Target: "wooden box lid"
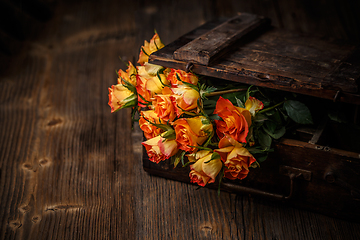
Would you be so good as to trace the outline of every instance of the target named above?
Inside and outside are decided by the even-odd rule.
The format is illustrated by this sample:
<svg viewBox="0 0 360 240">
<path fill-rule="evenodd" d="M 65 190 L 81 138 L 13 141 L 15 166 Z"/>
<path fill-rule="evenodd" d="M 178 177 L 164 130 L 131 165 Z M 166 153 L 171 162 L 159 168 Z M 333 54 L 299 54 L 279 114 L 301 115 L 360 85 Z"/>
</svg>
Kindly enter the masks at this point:
<svg viewBox="0 0 360 240">
<path fill-rule="evenodd" d="M 254 85 L 287 91 L 328 99 L 360 105 L 359 83 L 360 75 L 360 48 L 354 45 L 305 36 L 272 27 L 268 19 L 247 13 L 243 13 L 225 22 L 215 21 L 207 23 L 186 34 L 158 51 L 150 55 L 149 59 L 150 63 L 183 70 L 190 70 L 197 74 Z"/>
</svg>

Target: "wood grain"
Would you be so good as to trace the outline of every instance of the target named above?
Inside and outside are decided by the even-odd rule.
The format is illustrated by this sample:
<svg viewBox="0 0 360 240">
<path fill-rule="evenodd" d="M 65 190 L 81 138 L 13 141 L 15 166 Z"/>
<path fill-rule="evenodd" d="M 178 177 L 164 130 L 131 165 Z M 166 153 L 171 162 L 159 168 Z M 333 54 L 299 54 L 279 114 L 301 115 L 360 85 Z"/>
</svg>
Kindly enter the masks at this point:
<svg viewBox="0 0 360 240">
<path fill-rule="evenodd" d="M 116 82 L 115 70 L 126 67 L 117 57 L 135 62 L 141 44 L 152 37 L 154 28 L 158 31 L 164 43 L 169 43 L 198 26 L 218 15 L 234 14 L 242 10 L 241 3 L 229 1 L 148 1 L 130 2 L 106 0 L 101 3 L 90 1 L 58 1 L 52 19 L 45 24 L 38 38 L 25 40 L 26 51 L 5 60 L 10 67 L 0 75 L 0 239 L 251 239 L 360 239 L 359 224 L 285 206 L 280 204 L 246 196 L 224 193 L 219 198 L 215 191 L 194 186 L 149 175 L 142 169 L 141 146 L 141 134 L 138 129 L 133 131 L 127 109 L 112 115 L 107 104 L 107 88 Z M 261 5 L 253 5 L 254 10 Z"/>
<path fill-rule="evenodd" d="M 249 37 L 238 42 L 230 52 L 211 64 L 206 66 L 193 62 L 192 71 L 198 74 L 248 84 L 283 90 L 333 100 L 340 90 L 341 96 L 338 100 L 349 103 L 360 105 L 360 97 L 358 93 L 358 80 L 360 76 L 359 49 L 349 44 L 330 42 L 307 36 L 302 36 L 292 32 L 286 32 L 275 27 L 257 36 Z M 184 46 L 191 45 L 193 40 L 197 41 L 202 32 L 208 30 L 210 26 L 217 28 L 212 23 L 194 30 L 160 50 L 150 55 L 149 61 L 154 64 L 185 70 L 188 62 L 174 58 L 173 54 Z"/>
<path fill-rule="evenodd" d="M 189 62 L 193 62 L 208 66 L 210 62 L 213 61 L 221 55 L 228 51 L 228 48 L 232 46 L 238 40 L 254 31 L 258 28 L 264 25 L 269 24 L 269 20 L 252 14 L 244 13 L 240 13 L 240 14 L 219 25 L 195 39 L 174 51 L 174 59 Z"/>
</svg>

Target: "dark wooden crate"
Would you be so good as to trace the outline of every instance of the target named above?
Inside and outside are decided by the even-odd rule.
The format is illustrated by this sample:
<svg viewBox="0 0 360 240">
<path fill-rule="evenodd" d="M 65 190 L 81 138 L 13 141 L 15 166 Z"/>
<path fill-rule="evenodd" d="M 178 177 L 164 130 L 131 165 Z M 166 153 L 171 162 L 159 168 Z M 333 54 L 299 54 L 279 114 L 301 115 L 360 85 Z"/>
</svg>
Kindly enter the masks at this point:
<svg viewBox="0 0 360 240">
<path fill-rule="evenodd" d="M 216 78 L 307 95 L 315 99 L 322 99 L 328 104 L 339 102 L 354 112 L 354 125 L 358 124 L 357 112 L 360 101 L 358 84 L 360 73 L 360 52 L 358 47 L 350 44 L 304 36 L 271 27 L 267 19 L 249 14 L 243 14 L 234 18 L 236 25 L 225 38 L 218 26 L 228 28 L 228 22 L 215 21 L 207 23 L 185 35 L 150 56 L 149 63 L 185 70 L 191 69 L 195 73 Z M 221 185 L 221 190 L 243 194 L 250 194 L 284 202 L 291 205 L 359 222 L 360 212 L 360 148 L 343 145 L 338 140 L 342 133 L 333 122 L 321 121 L 317 129 L 309 130 L 298 129 L 298 135 L 291 138 L 284 138 L 275 143 L 275 152 L 258 168 L 252 169 L 247 177 L 241 181 L 224 180 Z M 144 149 L 143 158 L 144 169 L 151 174 L 175 180 L 189 183 L 189 167 L 174 167 L 167 160 L 158 164 L 150 162 Z M 218 36 L 220 44 L 209 47 L 203 40 L 210 36 Z M 218 189 L 218 182 L 207 186 Z"/>
</svg>

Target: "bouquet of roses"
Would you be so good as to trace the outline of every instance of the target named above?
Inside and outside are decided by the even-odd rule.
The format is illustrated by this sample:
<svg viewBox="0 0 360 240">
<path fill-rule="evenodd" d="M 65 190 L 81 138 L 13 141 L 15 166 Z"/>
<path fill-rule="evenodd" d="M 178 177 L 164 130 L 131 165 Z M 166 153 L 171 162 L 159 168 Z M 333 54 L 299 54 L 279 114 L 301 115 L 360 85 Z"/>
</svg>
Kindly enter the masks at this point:
<svg viewBox="0 0 360 240">
<path fill-rule="evenodd" d="M 169 159 L 175 168 L 180 162 L 183 167 L 190 166 L 189 176 L 192 183 L 196 183 L 201 186 L 214 182 L 218 176 L 220 184 L 223 178 L 232 179 L 243 179 L 248 175 L 250 168 L 258 167 L 261 162 L 265 160 L 271 149 L 272 141 L 283 136 L 289 123 L 312 124 L 312 119 L 309 110 L 303 103 L 282 96 L 272 90 L 238 84 L 221 82 L 192 73 L 160 66 L 148 63 L 149 55 L 164 46 L 156 32 L 150 42 L 145 41 L 141 48 L 138 62 L 140 66 L 135 66 L 129 61 L 127 71 L 118 70 L 118 84 L 109 87 L 109 104 L 112 112 L 125 108 L 132 108 L 132 117 L 139 115 L 139 125 L 143 132 L 146 140 L 142 143 L 146 150 L 150 161 L 157 163 Z"/>
</svg>

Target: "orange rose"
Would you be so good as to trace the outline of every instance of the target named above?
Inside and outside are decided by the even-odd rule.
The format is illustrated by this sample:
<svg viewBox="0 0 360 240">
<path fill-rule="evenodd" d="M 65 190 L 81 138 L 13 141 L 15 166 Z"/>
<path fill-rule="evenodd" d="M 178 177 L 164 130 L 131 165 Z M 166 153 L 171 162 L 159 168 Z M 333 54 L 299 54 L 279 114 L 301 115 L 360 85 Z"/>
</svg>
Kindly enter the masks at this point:
<svg viewBox="0 0 360 240">
<path fill-rule="evenodd" d="M 172 122 L 176 117 L 176 110 L 171 96 L 172 92 L 168 87 L 165 87 L 162 92 L 162 94 L 156 95 L 155 94 L 154 99 L 152 103 L 154 107 L 155 112 L 158 116 L 160 118 L 165 122 L 169 121 Z"/>
<path fill-rule="evenodd" d="M 164 87 L 163 83 L 166 84 L 170 83 L 166 80 L 166 78 L 164 74 L 159 74 L 161 81 L 157 75 L 153 75 L 148 73 L 145 66 L 138 66 L 137 69 L 138 69 L 138 73 L 137 77 L 140 81 L 140 84 L 143 84 L 143 87 L 153 95 L 153 94 L 157 94 L 161 93 L 161 92 Z"/>
<path fill-rule="evenodd" d="M 118 81 L 119 85 L 120 83 L 125 84 L 122 80 L 123 79 L 125 80 L 134 86 L 136 86 L 137 82 L 136 78 L 137 72 L 136 68 L 134 67 L 130 61 L 129 62 L 128 68 L 125 73 L 124 71 L 120 69 L 118 72 L 119 77 Z"/>
<path fill-rule="evenodd" d="M 232 180 L 237 179 L 244 179 L 248 174 L 249 170 L 249 166 L 257 160 L 251 155 L 249 151 L 245 148 L 238 142 L 233 139 L 228 135 L 227 135 L 219 141 L 219 149 L 214 150 L 221 155 L 221 159 L 224 163 L 225 167 L 224 174 L 225 177 Z"/>
<path fill-rule="evenodd" d="M 189 177 L 190 175 L 190 180 L 192 183 L 196 183 L 201 186 L 205 186 L 208 183 L 212 183 L 214 182 L 216 177 L 220 171 L 222 167 L 222 163 L 220 159 L 220 157 L 215 157 L 215 158 L 211 160 L 212 157 L 214 152 L 205 150 L 202 150 L 198 152 L 190 155 L 189 158 L 190 161 L 196 161 L 195 163 L 190 166 L 191 172 L 190 170 Z"/>
<path fill-rule="evenodd" d="M 171 89 L 173 93 L 172 97 L 174 100 L 176 108 L 176 112 L 178 117 L 184 112 L 182 111 L 188 111 L 188 112 L 195 109 L 198 110 L 198 105 L 197 103 L 200 96 L 199 92 L 195 90 L 190 87 L 183 85 L 178 85 L 178 86 Z"/>
<path fill-rule="evenodd" d="M 123 108 L 136 106 L 137 102 L 137 98 L 136 94 L 135 94 L 127 88 L 121 84 L 116 84 L 118 85 L 112 85 L 111 88 L 108 88 L 109 92 L 109 100 L 108 104 L 111 108 L 111 112 L 114 112 L 118 110 Z"/>
<path fill-rule="evenodd" d="M 163 122 L 154 111 L 155 110 L 149 110 L 147 111 L 142 111 L 140 112 L 141 116 L 139 120 L 139 125 L 142 130 L 143 131 L 146 138 L 146 139 L 150 139 L 155 137 L 159 135 L 163 130 L 157 127 L 150 123 L 154 123 L 158 124 L 163 123 Z"/>
<path fill-rule="evenodd" d="M 156 32 L 150 41 L 150 43 L 145 40 L 140 52 L 139 57 L 138 63 L 142 65 L 146 62 L 148 62 L 148 57 L 149 59 L 150 54 L 164 47 L 164 45 L 161 41 L 159 36 Z"/>
<path fill-rule="evenodd" d="M 137 68 L 138 72 L 137 77 L 137 84 L 136 89 L 138 93 L 138 94 L 142 96 L 146 101 L 151 102 L 152 98 L 155 94 L 160 94 L 165 86 L 162 84 L 166 84 L 170 83 L 166 80 L 166 78 L 164 74 L 159 74 L 161 81 L 160 80 L 157 74 L 153 75 L 149 74 L 146 70 L 146 66 L 145 65 L 143 66 L 138 66 Z M 143 107 L 144 105 L 145 107 L 145 101 L 139 96 L 139 105 Z"/>
<path fill-rule="evenodd" d="M 142 144 L 146 149 L 150 161 L 157 163 L 161 161 L 165 160 L 176 154 L 178 150 L 176 141 L 174 140 L 169 140 L 164 138 L 159 135 L 159 136 L 150 139 L 142 143 Z"/>
<path fill-rule="evenodd" d="M 183 84 L 181 81 L 189 83 L 196 85 L 197 85 L 198 81 L 198 77 L 195 75 L 191 73 L 186 73 L 186 72 L 181 70 L 171 69 L 171 70 L 167 77 L 167 80 L 173 85 Z M 179 82 L 178 77 L 182 80 L 180 81 Z"/>
<path fill-rule="evenodd" d="M 217 135 L 221 138 L 226 134 L 228 134 L 237 141 L 242 142 L 246 142 L 246 138 L 249 131 L 249 127 L 251 126 L 251 114 L 247 109 L 234 106 L 229 100 L 220 97 L 217 102 L 216 107 L 214 113 L 218 115 L 223 120 L 215 120 L 216 128 Z"/>
<path fill-rule="evenodd" d="M 179 148 L 187 152 L 191 153 L 197 151 L 197 149 L 189 146 L 198 146 L 204 143 L 206 139 L 210 136 L 213 130 L 213 127 L 210 121 L 206 117 L 200 116 L 192 118 L 183 118 L 179 119 L 174 122 L 174 128 L 176 135 L 176 140 L 179 144 Z"/>
<path fill-rule="evenodd" d="M 141 107 L 146 107 L 146 103 L 149 102 L 151 102 L 151 92 L 146 89 L 146 83 L 147 79 L 140 77 L 140 75 L 137 75 L 137 81 L 136 90 L 138 94 L 138 105 Z M 144 98 L 145 100 L 141 99 Z"/>
</svg>

